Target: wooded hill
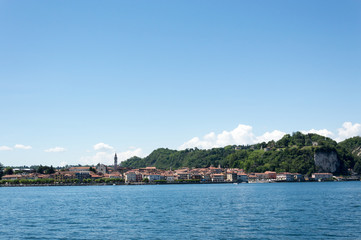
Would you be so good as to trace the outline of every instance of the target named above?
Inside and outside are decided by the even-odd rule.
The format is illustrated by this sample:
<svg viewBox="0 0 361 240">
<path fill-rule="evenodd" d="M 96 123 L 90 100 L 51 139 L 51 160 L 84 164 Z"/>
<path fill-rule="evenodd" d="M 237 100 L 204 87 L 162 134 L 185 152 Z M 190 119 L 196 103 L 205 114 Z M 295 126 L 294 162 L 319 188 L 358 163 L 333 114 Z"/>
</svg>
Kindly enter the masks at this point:
<svg viewBox="0 0 361 240">
<path fill-rule="evenodd" d="M 266 171 L 289 172 L 296 172 L 309 175 L 314 172 L 318 171 L 314 161 L 314 157 L 315 153 L 327 153 L 336 152 L 340 164 L 335 174 L 349 174 L 349 169 L 361 174 L 361 137 L 354 137 L 339 143 L 329 138 L 314 134 L 303 134 L 299 131 L 290 135 L 288 134 L 278 141 L 265 142 L 253 145 L 241 146 L 227 146 L 223 148 L 216 148 L 205 150 L 195 148 L 178 151 L 164 148 L 155 150 L 145 158 L 133 157 L 121 163 L 123 167 L 138 168 L 150 166 L 154 166 L 160 169 L 176 169 L 182 167 L 199 168 L 219 165 L 224 168 L 239 168 L 243 169 L 247 172 L 262 172 Z"/>
</svg>

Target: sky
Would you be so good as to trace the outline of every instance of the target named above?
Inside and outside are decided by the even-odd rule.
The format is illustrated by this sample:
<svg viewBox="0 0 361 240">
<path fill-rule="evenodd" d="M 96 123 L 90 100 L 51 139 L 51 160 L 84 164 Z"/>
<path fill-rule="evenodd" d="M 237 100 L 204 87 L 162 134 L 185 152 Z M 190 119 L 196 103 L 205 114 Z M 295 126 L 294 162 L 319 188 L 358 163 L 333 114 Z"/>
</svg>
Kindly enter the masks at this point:
<svg viewBox="0 0 361 240">
<path fill-rule="evenodd" d="M 186 1 L 133 0 L 81 1 L 0 0 L 0 163 L 9 166 L 51 165 L 112 163 L 115 151 L 121 161 L 135 155 L 143 157 L 160 147 L 175 149 L 220 147 L 232 144 L 249 144 L 281 138 L 284 134 L 298 131 L 318 133 L 339 141 L 361 134 L 361 2 L 354 0 L 337 1 L 329 0 L 289 1 L 285 0 L 223 1 L 202 0 Z"/>
</svg>

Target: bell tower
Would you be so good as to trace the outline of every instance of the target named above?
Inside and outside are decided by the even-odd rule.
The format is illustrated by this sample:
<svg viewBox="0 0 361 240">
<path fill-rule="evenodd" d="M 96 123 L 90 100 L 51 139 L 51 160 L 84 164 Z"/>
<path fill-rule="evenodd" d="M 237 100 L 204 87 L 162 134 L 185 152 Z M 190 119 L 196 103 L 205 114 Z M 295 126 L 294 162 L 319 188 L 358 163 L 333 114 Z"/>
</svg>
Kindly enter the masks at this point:
<svg viewBox="0 0 361 240">
<path fill-rule="evenodd" d="M 115 173 L 118 169 L 117 163 L 118 157 L 117 159 L 117 155 L 115 152 L 114 161 L 114 171 Z"/>
</svg>

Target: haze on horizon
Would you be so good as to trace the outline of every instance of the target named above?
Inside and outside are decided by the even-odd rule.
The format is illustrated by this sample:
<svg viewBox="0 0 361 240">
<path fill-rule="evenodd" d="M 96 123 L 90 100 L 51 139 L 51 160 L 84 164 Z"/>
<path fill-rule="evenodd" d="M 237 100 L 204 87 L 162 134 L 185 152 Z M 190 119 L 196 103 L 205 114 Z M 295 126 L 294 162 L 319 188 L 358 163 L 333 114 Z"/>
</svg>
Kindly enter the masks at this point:
<svg viewBox="0 0 361 240">
<path fill-rule="evenodd" d="M 0 0 L 0 102 L 0 163 L 7 165 L 50 165 L 111 163 L 115 151 L 121 161 L 135 155 L 143 157 L 158 147 L 177 149 L 195 147 L 204 148 L 219 147 L 231 144 L 246 144 L 279 139 L 285 134 L 297 131 L 318 133 L 338 141 L 361 134 L 361 78 L 361 2 L 357 1 L 256 1 L 115 1 L 18 1 Z"/>
</svg>

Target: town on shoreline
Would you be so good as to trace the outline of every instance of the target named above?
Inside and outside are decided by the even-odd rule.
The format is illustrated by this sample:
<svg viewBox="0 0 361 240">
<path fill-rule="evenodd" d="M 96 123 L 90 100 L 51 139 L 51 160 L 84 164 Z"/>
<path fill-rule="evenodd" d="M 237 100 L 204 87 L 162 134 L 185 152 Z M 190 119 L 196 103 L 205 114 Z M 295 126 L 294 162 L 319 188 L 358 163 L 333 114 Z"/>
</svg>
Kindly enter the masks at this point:
<svg viewBox="0 0 361 240">
<path fill-rule="evenodd" d="M 67 168 L 57 169 L 47 167 L 37 171 L 34 169 L 26 168 L 10 169 L 13 171 L 5 171 L 5 174 L 0 181 L 0 186 L 29 185 L 92 185 L 123 184 L 164 184 L 187 183 L 260 183 L 283 182 L 327 181 L 360 181 L 360 175 L 348 176 L 335 176 L 331 173 L 313 173 L 310 177 L 297 173 L 266 171 L 262 173 L 246 173 L 243 169 L 235 168 L 208 167 L 206 168 L 190 168 L 186 167 L 174 170 L 162 170 L 155 167 L 149 167 L 133 169 L 118 166 L 117 161 L 117 156 L 115 153 L 114 160 L 114 165 L 108 166 L 99 163 L 95 166 L 75 166 Z"/>
</svg>

